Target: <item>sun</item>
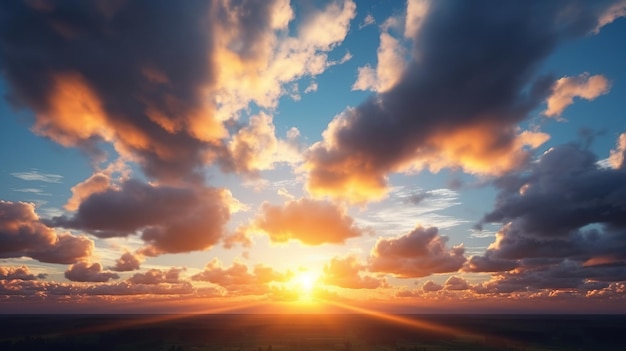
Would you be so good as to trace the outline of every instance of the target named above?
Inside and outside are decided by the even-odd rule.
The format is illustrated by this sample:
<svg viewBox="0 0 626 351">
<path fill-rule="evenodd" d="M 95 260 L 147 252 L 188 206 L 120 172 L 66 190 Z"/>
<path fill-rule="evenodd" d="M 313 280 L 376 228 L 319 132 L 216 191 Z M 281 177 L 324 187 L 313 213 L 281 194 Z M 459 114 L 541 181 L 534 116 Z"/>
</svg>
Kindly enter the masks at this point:
<svg viewBox="0 0 626 351">
<path fill-rule="evenodd" d="M 315 275 L 310 272 L 306 271 L 301 271 L 296 274 L 292 280 L 293 285 L 295 290 L 299 293 L 300 300 L 311 300 L 314 291 L 316 286 L 317 279 Z"/>
</svg>

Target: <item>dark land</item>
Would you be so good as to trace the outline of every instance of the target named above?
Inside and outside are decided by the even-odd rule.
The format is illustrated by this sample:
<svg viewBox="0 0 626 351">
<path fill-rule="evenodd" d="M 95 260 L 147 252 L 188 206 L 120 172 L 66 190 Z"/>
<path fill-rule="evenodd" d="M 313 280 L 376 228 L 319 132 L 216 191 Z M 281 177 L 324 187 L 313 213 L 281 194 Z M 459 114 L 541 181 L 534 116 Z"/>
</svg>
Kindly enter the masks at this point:
<svg viewBox="0 0 626 351">
<path fill-rule="evenodd" d="M 402 315 L 399 322 L 366 315 L 350 314 L 324 315 L 232 315 L 0 315 L 0 351 L 21 350 L 100 350 L 115 351 L 132 350 L 195 351 L 208 350 L 241 351 L 380 350 L 401 351 L 492 350 L 526 351 L 545 350 L 626 350 L 626 315 Z M 423 328 L 417 325 L 436 326 Z M 440 325 L 444 330 L 437 330 Z"/>
</svg>

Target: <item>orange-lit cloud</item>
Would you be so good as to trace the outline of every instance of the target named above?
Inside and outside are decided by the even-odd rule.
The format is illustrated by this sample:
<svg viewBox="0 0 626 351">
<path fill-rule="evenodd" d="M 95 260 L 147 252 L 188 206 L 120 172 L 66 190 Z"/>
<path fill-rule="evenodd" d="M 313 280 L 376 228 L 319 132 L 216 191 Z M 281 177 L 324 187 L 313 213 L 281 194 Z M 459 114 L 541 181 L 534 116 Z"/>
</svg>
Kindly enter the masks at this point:
<svg viewBox="0 0 626 351">
<path fill-rule="evenodd" d="M 0 280 L 30 280 L 43 279 L 48 275 L 41 273 L 36 275 L 30 272 L 30 269 L 26 266 L 23 265 L 18 267 L 4 266 L 0 266 Z"/>
<path fill-rule="evenodd" d="M 443 287 L 447 290 L 468 290 L 470 287 L 470 283 L 469 285 L 468 281 L 461 277 L 455 276 L 451 276 L 451 277 L 447 279 Z"/>
<path fill-rule="evenodd" d="M 609 164 L 614 168 L 626 168 L 626 133 L 622 133 L 619 137 L 615 149 L 611 150 L 609 158 Z"/>
<path fill-rule="evenodd" d="M 390 89 L 372 96 L 355 108 L 348 108 L 331 122 L 323 134 L 323 139 L 310 147 L 304 168 L 308 173 L 307 188 L 313 196 L 329 196 L 359 203 L 381 199 L 387 192 L 387 177 L 393 173 L 408 173 L 426 169 L 436 172 L 444 168 L 456 169 L 475 174 L 498 175 L 517 169 L 528 161 L 530 151 L 545 142 L 549 136 L 541 132 L 519 130 L 519 123 L 552 94 L 550 83 L 546 78 L 539 77 L 538 66 L 563 38 L 590 32 L 604 8 L 579 4 L 580 11 L 568 12 L 568 25 L 561 25 L 562 8 L 553 3 L 531 8 L 521 3 L 513 6 L 501 4 L 476 11 L 461 3 L 431 2 L 427 5 L 427 15 L 412 39 L 411 59 L 398 80 Z M 605 79 L 598 77 L 574 95 L 595 96 L 606 89 Z M 515 13 L 514 20 L 501 22 L 502 12 Z M 484 41 L 486 33 L 496 33 L 503 34 Z M 537 35 L 536 28 L 542 28 L 542 35 Z"/>
<path fill-rule="evenodd" d="M 543 114 L 549 117 L 559 117 L 567 107 L 574 102 L 574 98 L 578 97 L 588 100 L 592 100 L 601 95 L 608 93 L 610 87 L 610 83 L 604 76 L 600 75 L 589 76 L 589 73 L 583 73 L 574 77 L 564 77 L 559 79 L 554 83 L 551 94 L 547 99 L 547 107 Z"/>
<path fill-rule="evenodd" d="M 295 163 L 301 160 L 299 141 L 300 133 L 296 128 L 292 128 L 288 133 L 286 139 L 278 139 L 275 134 L 275 127 L 272 121 L 272 117 L 262 112 L 251 117 L 246 125 L 242 128 L 232 137 L 219 160 L 221 167 L 227 172 L 235 172 L 247 175 L 258 177 L 260 171 L 273 168 L 276 163 L 284 162 L 287 163 Z"/>
<path fill-rule="evenodd" d="M 234 261 L 231 267 L 224 268 L 221 262 L 217 259 L 213 259 L 207 264 L 202 272 L 192 276 L 192 280 L 197 281 L 207 281 L 221 286 L 227 290 L 230 294 L 237 295 L 261 295 L 270 292 L 268 283 L 273 282 L 283 282 L 287 280 L 291 277 L 291 273 L 280 273 L 267 266 L 261 265 L 255 266 L 253 272 L 249 272 L 247 266 L 240 262 Z"/>
<path fill-rule="evenodd" d="M 264 203 L 261 208 L 261 212 L 254 221 L 248 231 L 260 230 L 266 233 L 272 242 L 281 243 L 296 240 L 308 245 L 319 245 L 327 243 L 339 244 L 350 238 L 359 236 L 363 234 L 363 230 L 356 225 L 351 217 L 347 215 L 342 207 L 330 202 L 302 198 L 297 200 L 289 201 L 281 206 Z"/>
<path fill-rule="evenodd" d="M 332 258 L 330 262 L 324 266 L 323 273 L 321 280 L 324 284 L 337 286 L 339 287 L 351 289 L 373 289 L 389 286 L 385 278 L 376 278 L 369 275 L 363 275 L 359 272 L 366 270 L 367 266 L 358 262 L 358 258 L 355 256 L 348 256 L 343 258 L 337 257 Z"/>
<path fill-rule="evenodd" d="M 72 196 L 67 202 L 64 207 L 67 211 L 73 211 L 77 210 L 83 200 L 87 199 L 92 194 L 106 191 L 110 186 L 110 178 L 106 174 L 100 173 L 95 173 L 84 181 L 76 185 L 71 188 Z"/>
<path fill-rule="evenodd" d="M 439 291 L 443 289 L 443 286 L 436 283 L 430 280 L 423 284 L 422 289 L 425 292 L 432 292 Z"/>
<path fill-rule="evenodd" d="M 434 227 L 427 228 L 417 227 L 410 233 L 394 238 L 380 238 L 372 250 L 369 261 L 369 271 L 392 274 L 401 278 L 411 278 L 427 276 L 436 273 L 456 272 L 460 269 L 466 260 L 462 244 L 451 248 L 446 247 L 447 238 L 438 235 L 438 230 Z"/>
<path fill-rule="evenodd" d="M 151 269 L 145 272 L 141 273 L 136 273 L 125 281 L 132 284 L 157 285 L 162 283 L 175 284 L 184 282 L 180 278 L 180 272 L 186 270 L 183 268 L 170 268 L 167 272 L 159 269 Z"/>
<path fill-rule="evenodd" d="M 328 59 L 328 53 L 344 40 L 350 27 L 350 21 L 356 14 L 356 4 L 351 0 L 341 0 L 331 1 L 321 8 L 311 7 L 300 21 L 297 36 L 285 35 L 287 27 L 294 18 L 294 13 L 287 0 L 266 1 L 255 5 L 249 3 L 250 11 L 244 12 L 230 7 L 225 3 L 214 6 L 219 14 L 215 29 L 216 50 L 213 57 L 220 70 L 216 84 L 215 99 L 219 107 L 217 114 L 219 119 L 226 120 L 234 117 L 251 102 L 266 109 L 275 107 L 279 98 L 289 90 L 285 86 L 289 83 L 304 76 L 315 76 L 324 72 L 328 67 L 342 62 L 335 62 Z M 299 88 L 295 85 L 295 90 L 289 93 L 294 96 L 299 96 Z"/>
<path fill-rule="evenodd" d="M 94 248 L 93 241 L 84 236 L 75 236 L 68 233 L 58 233 L 53 229 L 42 223 L 35 211 L 35 206 L 31 203 L 0 201 L 0 249 L 0 257 L 7 258 L 18 258 L 24 256 L 33 258 L 42 262 L 66 264 L 70 264 L 90 257 Z"/>
</svg>

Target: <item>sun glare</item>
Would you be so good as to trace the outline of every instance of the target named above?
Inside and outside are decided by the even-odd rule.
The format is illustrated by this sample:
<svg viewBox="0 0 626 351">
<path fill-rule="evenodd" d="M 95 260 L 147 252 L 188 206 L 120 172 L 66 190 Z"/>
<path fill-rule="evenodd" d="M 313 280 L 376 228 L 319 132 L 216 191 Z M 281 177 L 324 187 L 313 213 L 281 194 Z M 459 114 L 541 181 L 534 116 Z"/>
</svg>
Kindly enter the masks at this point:
<svg viewBox="0 0 626 351">
<path fill-rule="evenodd" d="M 294 288 L 298 291 L 300 300 L 311 300 L 314 291 L 316 286 L 316 277 L 310 272 L 304 271 L 298 273 L 293 279 Z"/>
</svg>

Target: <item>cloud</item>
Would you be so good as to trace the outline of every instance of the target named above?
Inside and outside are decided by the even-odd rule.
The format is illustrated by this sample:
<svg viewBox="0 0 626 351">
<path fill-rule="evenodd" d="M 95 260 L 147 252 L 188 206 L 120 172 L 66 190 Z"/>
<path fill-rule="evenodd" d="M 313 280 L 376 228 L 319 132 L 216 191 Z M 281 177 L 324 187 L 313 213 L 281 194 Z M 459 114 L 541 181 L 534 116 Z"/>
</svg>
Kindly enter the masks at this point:
<svg viewBox="0 0 626 351">
<path fill-rule="evenodd" d="M 39 181 L 49 183 L 60 183 L 63 177 L 62 175 L 46 173 L 42 173 L 36 170 L 30 170 L 32 171 L 18 172 L 14 172 L 10 174 L 17 178 L 27 181 Z"/>
<path fill-rule="evenodd" d="M 591 76 L 587 73 L 583 73 L 575 77 L 564 77 L 557 80 L 553 85 L 551 94 L 547 99 L 547 107 L 543 114 L 549 117 L 559 117 L 567 107 L 573 103 L 575 97 L 579 97 L 588 100 L 592 100 L 601 95 L 608 93 L 610 88 L 610 83 L 604 76 L 600 75 Z"/>
<path fill-rule="evenodd" d="M 261 295 L 270 292 L 268 284 L 272 282 L 283 282 L 287 280 L 291 277 L 291 272 L 280 273 L 267 266 L 261 265 L 255 266 L 253 272 L 249 272 L 248 268 L 245 264 L 235 261 L 229 268 L 224 268 L 220 260 L 216 258 L 207 263 L 202 272 L 192 276 L 192 280 L 199 281 L 207 281 L 219 285 L 227 290 L 230 294 L 239 295 Z"/>
<path fill-rule="evenodd" d="M 375 69 L 368 65 L 358 68 L 358 73 L 356 82 L 352 85 L 352 90 L 370 90 L 380 92 L 388 90 L 395 85 L 400 78 L 406 64 L 405 60 L 406 52 L 397 39 L 392 36 L 388 32 L 383 30 L 380 35 L 380 44 L 377 53 L 377 58 L 378 64 Z"/>
<path fill-rule="evenodd" d="M 265 232 L 273 243 L 282 243 L 295 240 L 307 245 L 321 245 L 326 243 L 339 244 L 350 238 L 361 236 L 364 230 L 358 227 L 340 206 L 330 202 L 302 198 L 297 200 L 287 201 L 283 206 L 264 203 L 261 208 L 261 212 L 254 221 L 249 231 L 259 230 Z"/>
<path fill-rule="evenodd" d="M 66 278 L 72 281 L 81 282 L 107 282 L 112 279 L 119 279 L 119 275 L 115 273 L 107 271 L 103 271 L 103 267 L 99 262 L 91 263 L 85 261 L 81 261 L 71 265 L 69 267 L 64 274 Z"/>
<path fill-rule="evenodd" d="M 89 286 L 81 292 L 87 295 L 98 296 L 116 296 L 139 295 L 189 295 L 195 292 L 195 291 L 191 283 L 187 282 L 182 282 L 178 284 L 133 284 L 125 281 L 114 284 L 102 284 Z"/>
<path fill-rule="evenodd" d="M 36 275 L 32 274 L 27 266 L 23 265 L 19 267 L 12 267 L 0 266 L 0 280 L 33 280 L 42 279 L 46 278 L 47 274 L 40 273 Z"/>
<path fill-rule="evenodd" d="M 426 16 L 427 15 L 431 0 L 408 0 L 407 3 L 405 25 L 405 30 L 404 35 L 408 38 L 412 38 L 417 35 Z"/>
<path fill-rule="evenodd" d="M 226 135 L 225 128 L 213 117 L 214 113 L 206 93 L 214 84 L 216 72 L 208 57 L 215 45 L 211 29 L 201 24 L 210 22 L 215 13 L 206 2 L 192 2 L 170 7 L 164 2 L 150 3 L 132 2 L 116 7 L 115 11 L 104 11 L 95 3 L 84 3 L 79 5 L 55 4 L 48 10 L 33 8 L 24 3 L 3 4 L 2 12 L 8 15 L 1 21 L 3 46 L 2 55 L 4 75 L 10 86 L 10 98 L 13 103 L 33 109 L 36 115 L 35 131 L 65 146 L 78 146 L 88 150 L 95 150 L 99 140 L 113 144 L 116 151 L 127 158 L 138 162 L 149 176 L 171 181 L 182 178 L 197 179 L 197 169 L 202 162 L 208 141 L 214 141 Z M 28 63 L 28 71 L 21 68 Z"/>
<path fill-rule="evenodd" d="M 272 169 L 276 163 L 295 163 L 301 161 L 300 150 L 300 134 L 298 130 L 294 128 L 288 132 L 286 139 L 278 139 L 275 135 L 275 127 L 272 122 L 272 117 L 262 112 L 249 118 L 248 124 L 239 130 L 231 139 L 219 160 L 222 169 L 227 172 L 236 172 L 254 177 L 258 177 L 260 171 L 265 170 Z"/>
<path fill-rule="evenodd" d="M 626 133 L 621 133 L 618 139 L 617 144 L 615 149 L 611 150 L 609 158 L 609 163 L 613 168 L 620 169 L 626 168 Z"/>
<path fill-rule="evenodd" d="M 96 3 L 83 3 L 79 5 L 54 4 L 45 9 L 25 3 L 2 4 L 2 13 L 8 14 L 0 20 L 3 75 L 9 85 L 9 99 L 15 105 L 33 110 L 37 119 L 32 130 L 65 146 L 80 147 L 100 161 L 108 148 L 100 145 L 109 143 L 124 160 L 138 163 L 147 176 L 162 183 L 175 184 L 204 181 L 203 171 L 207 164 L 218 159 L 230 135 L 223 122 L 233 120 L 252 103 L 266 109 L 273 109 L 281 96 L 287 93 L 286 86 L 303 77 L 319 75 L 331 66 L 345 61 L 329 61 L 328 54 L 344 40 L 357 6 L 350 0 L 329 2 L 320 8 L 310 8 L 292 31 L 288 26 L 295 16 L 288 0 L 259 1 L 246 1 L 235 4 L 229 1 L 208 2 L 192 1 L 171 6 L 165 1 L 121 3 L 117 6 L 101 6 Z M 247 171 L 245 167 L 234 167 L 231 171 Z"/>
<path fill-rule="evenodd" d="M 343 258 L 337 257 L 332 258 L 330 262 L 324 266 L 321 281 L 325 284 L 351 289 L 373 289 L 387 287 L 389 286 L 385 278 L 377 278 L 367 275 L 361 275 L 360 272 L 366 270 L 367 266 L 358 262 L 358 258 L 355 256 L 347 256 Z"/>
<path fill-rule="evenodd" d="M 134 285 L 140 284 L 147 285 L 155 285 L 167 283 L 168 284 L 178 284 L 183 282 L 180 278 L 180 272 L 186 270 L 183 268 L 170 268 L 167 272 L 159 269 L 151 269 L 145 272 L 141 273 L 136 273 L 132 276 L 125 281 Z"/>
<path fill-rule="evenodd" d="M 457 272 L 466 260 L 464 256 L 464 249 L 462 245 L 456 246 L 450 249 L 446 247 L 447 238 L 438 235 L 438 229 L 434 227 L 426 228 L 418 226 L 411 232 L 395 238 L 379 238 L 371 253 L 369 260 L 369 270 L 374 272 L 389 273 L 401 278 L 414 278 L 427 276 L 436 273 Z"/>
<path fill-rule="evenodd" d="M 0 199 L 0 258 L 10 258 L 29 257 L 42 262 L 65 264 L 70 264 L 90 257 L 94 247 L 93 241 L 84 236 L 75 236 L 68 233 L 59 233 L 42 223 L 35 211 L 34 205 L 30 203 L 4 201 Z"/>
<path fill-rule="evenodd" d="M 497 286 L 516 286 L 518 290 L 525 287 L 548 288 L 553 284 L 561 288 L 583 286 L 588 281 L 621 281 L 626 279 L 626 220 L 626 207 L 624 201 L 626 194 L 626 171 L 622 168 L 600 168 L 594 154 L 575 145 L 560 145 L 549 150 L 525 170 L 499 179 L 496 184 L 500 189 L 494 209 L 485 215 L 481 223 L 503 223 L 494 240 L 483 256 L 470 257 L 466 269 L 472 271 L 507 272 L 495 274 Z"/>
<path fill-rule="evenodd" d="M 443 289 L 443 286 L 434 282 L 431 279 L 423 284 L 422 289 L 425 292 L 434 292 L 439 291 Z"/>
<path fill-rule="evenodd" d="M 370 25 L 372 25 L 376 23 L 375 19 L 371 14 L 367 14 L 365 18 L 364 16 L 363 22 L 361 24 L 360 23 L 358 28 L 361 29 Z"/>
<path fill-rule="evenodd" d="M 64 206 L 65 209 L 69 211 L 76 211 L 79 207 L 82 201 L 83 201 L 93 194 L 103 192 L 109 189 L 111 185 L 109 176 L 103 173 L 95 173 L 86 180 L 76 185 L 71 188 L 72 195 Z"/>
<path fill-rule="evenodd" d="M 119 187 L 112 187 L 103 192 L 93 193 L 80 204 L 76 213 L 69 217 L 63 216 L 54 218 L 50 221 L 53 225 L 88 231 L 98 237 L 127 236 L 139 233 L 147 245 L 140 254 L 151 256 L 167 253 L 177 253 L 208 249 L 219 241 L 223 233 L 223 228 L 230 216 L 230 205 L 235 201 L 227 190 L 203 187 L 187 188 L 149 185 L 133 179 L 125 180 Z"/>
<path fill-rule="evenodd" d="M 444 285 L 444 289 L 449 290 L 453 290 L 457 291 L 462 290 L 468 290 L 470 287 L 470 283 L 469 285 L 468 281 L 461 277 L 455 276 L 450 276 L 446 281 Z"/>
<path fill-rule="evenodd" d="M 626 0 L 622 0 L 616 2 L 602 13 L 598 19 L 596 27 L 593 32 L 597 34 L 602 27 L 611 23 L 615 20 L 622 17 L 626 16 Z"/>
<path fill-rule="evenodd" d="M 586 34 L 593 28 L 599 15 L 609 6 L 605 3 L 567 2 L 570 11 L 564 13 L 561 1 L 529 5 L 525 3 L 475 3 L 434 1 L 430 3 L 427 15 L 413 39 L 412 59 L 395 85 L 388 90 L 373 96 L 355 108 L 349 108 L 334 118 L 323 134 L 323 140 L 312 145 L 308 152 L 305 168 L 308 172 L 307 188 L 313 196 L 330 196 L 360 203 L 384 197 L 388 191 L 387 182 L 389 173 L 419 171 L 426 168 L 435 173 L 444 168 L 458 169 L 473 174 L 497 175 L 524 166 L 530 155 L 528 151 L 544 143 L 550 137 L 542 132 L 520 130 L 518 124 L 550 94 L 550 78 L 538 76 L 538 67 L 561 41 Z"/>
<path fill-rule="evenodd" d="M 603 264 L 587 266 L 573 260 L 561 260 L 556 263 L 542 265 L 522 267 L 511 271 L 494 274 L 493 278 L 476 288 L 481 294 L 490 293 L 537 292 L 542 290 L 553 291 L 565 290 L 570 291 L 574 290 L 579 294 L 584 294 L 591 291 L 607 289 L 612 283 L 626 280 L 626 263 L 610 264 Z"/>
<path fill-rule="evenodd" d="M 115 261 L 115 265 L 108 268 L 117 272 L 121 272 L 132 271 L 140 269 L 140 265 L 144 258 L 142 254 L 136 253 L 134 254 L 127 251 L 122 254 L 120 258 Z"/>
</svg>

